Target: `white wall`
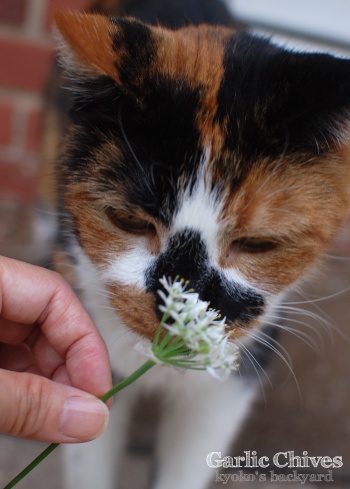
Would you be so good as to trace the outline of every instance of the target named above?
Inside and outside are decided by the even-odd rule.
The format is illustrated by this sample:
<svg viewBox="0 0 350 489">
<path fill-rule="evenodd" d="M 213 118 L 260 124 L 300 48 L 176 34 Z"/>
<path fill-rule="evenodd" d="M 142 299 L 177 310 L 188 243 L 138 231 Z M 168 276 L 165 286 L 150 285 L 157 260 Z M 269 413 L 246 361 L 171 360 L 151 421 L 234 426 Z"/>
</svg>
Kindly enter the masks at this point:
<svg viewBox="0 0 350 489">
<path fill-rule="evenodd" d="M 350 52 L 350 0 L 226 0 L 232 10 L 237 17 L 254 26 L 259 30 L 265 32 L 278 31 L 276 39 L 282 41 L 286 38 L 292 46 L 308 49 L 316 49 L 320 42 L 324 44 L 324 49 L 343 54 Z M 306 42 L 301 42 L 296 39 L 302 38 Z M 279 34 L 285 30 L 285 36 Z"/>
</svg>

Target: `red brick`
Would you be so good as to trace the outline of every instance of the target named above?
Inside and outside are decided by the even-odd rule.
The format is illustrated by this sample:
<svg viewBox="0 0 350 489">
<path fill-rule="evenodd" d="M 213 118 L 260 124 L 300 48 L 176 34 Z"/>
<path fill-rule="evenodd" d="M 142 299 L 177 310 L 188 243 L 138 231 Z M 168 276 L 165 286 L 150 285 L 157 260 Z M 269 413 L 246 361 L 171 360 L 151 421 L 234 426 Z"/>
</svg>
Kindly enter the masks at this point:
<svg viewBox="0 0 350 489">
<path fill-rule="evenodd" d="M 68 9 L 72 11 L 77 10 L 86 10 L 91 2 L 87 0 L 50 0 L 48 3 L 46 17 L 46 27 L 49 32 L 51 32 L 53 21 L 53 13 L 56 8 L 61 9 Z"/>
<path fill-rule="evenodd" d="M 22 24 L 25 18 L 27 2 L 27 0 L 0 0 L 0 22 L 5 23 L 16 25 Z"/>
<path fill-rule="evenodd" d="M 37 194 L 38 175 L 32 172 L 28 172 L 28 169 L 22 165 L 4 161 L 0 161 L 0 194 L 3 196 L 10 196 L 18 198 L 26 202 L 34 202 Z"/>
<path fill-rule="evenodd" d="M 3 99 L 0 99 L 0 144 L 4 146 L 10 144 L 12 137 L 12 131 L 13 111 L 13 107 L 11 103 Z"/>
<path fill-rule="evenodd" d="M 26 147 L 27 150 L 33 152 L 31 151 L 38 152 L 41 146 L 42 126 L 42 111 L 38 109 L 39 110 L 32 110 L 28 115 L 27 124 Z"/>
<path fill-rule="evenodd" d="M 38 92 L 42 91 L 45 85 L 52 59 L 52 52 L 51 47 L 44 44 L 25 41 L 14 40 L 1 36 L 0 39 L 0 85 Z"/>
</svg>

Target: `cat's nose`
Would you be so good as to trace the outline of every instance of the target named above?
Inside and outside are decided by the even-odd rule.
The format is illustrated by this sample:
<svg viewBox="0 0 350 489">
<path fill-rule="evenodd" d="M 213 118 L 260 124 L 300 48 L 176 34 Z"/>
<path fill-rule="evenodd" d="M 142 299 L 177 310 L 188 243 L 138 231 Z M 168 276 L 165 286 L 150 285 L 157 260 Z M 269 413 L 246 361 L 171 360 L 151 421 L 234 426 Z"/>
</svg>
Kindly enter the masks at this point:
<svg viewBox="0 0 350 489">
<path fill-rule="evenodd" d="M 188 288 L 193 289 L 198 293 L 200 299 L 210 303 L 210 307 L 217 310 L 230 322 L 240 321 L 242 323 L 248 323 L 257 316 L 263 313 L 265 304 L 264 297 L 254 289 L 240 283 L 232 281 L 225 277 L 224 273 L 211 265 L 205 242 L 201 239 L 200 232 L 186 229 L 175 234 L 170 240 L 166 249 L 146 273 L 146 283 L 147 291 L 152 293 L 155 297 L 156 314 L 161 320 L 162 314 L 159 308 L 163 301 L 157 292 L 163 288 L 159 280 L 163 277 L 174 279 L 183 279 L 188 281 Z"/>
<path fill-rule="evenodd" d="M 206 277 L 210 268 L 207 249 L 198 231 L 188 229 L 184 229 L 171 237 L 165 250 L 158 258 L 155 264 L 146 272 L 146 285 L 149 292 L 153 293 L 156 299 L 156 312 L 160 319 L 162 315 L 158 307 L 162 303 L 157 290 L 163 290 L 159 280 L 164 277 L 174 279 L 183 279 L 188 282 L 188 288 L 193 288 L 200 296 L 201 300 L 210 300 L 206 290 L 205 293 L 206 299 L 203 295 L 204 289 L 204 277 Z"/>
<path fill-rule="evenodd" d="M 170 277 L 174 280 L 176 278 L 187 280 L 191 282 L 192 287 L 205 273 L 209 266 L 208 252 L 199 232 L 189 229 L 185 229 L 175 234 L 171 237 L 165 250 L 158 258 L 153 266 L 146 272 L 146 283 L 148 291 L 155 293 L 160 287 L 159 279 L 163 277 Z"/>
</svg>

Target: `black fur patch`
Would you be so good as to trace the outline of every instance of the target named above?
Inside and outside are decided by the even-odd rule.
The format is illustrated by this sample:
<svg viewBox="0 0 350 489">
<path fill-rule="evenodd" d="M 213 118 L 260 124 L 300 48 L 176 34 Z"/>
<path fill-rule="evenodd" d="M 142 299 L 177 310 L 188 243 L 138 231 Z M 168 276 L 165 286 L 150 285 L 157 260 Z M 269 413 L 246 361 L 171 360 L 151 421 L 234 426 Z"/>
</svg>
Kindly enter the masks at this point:
<svg viewBox="0 0 350 489">
<path fill-rule="evenodd" d="M 340 127 L 350 103 L 350 84 L 342 82 L 350 77 L 350 63 L 346 60 L 340 60 L 325 54 L 299 54 L 287 51 L 272 44 L 267 40 L 242 32 L 233 34 L 226 45 L 224 62 L 225 72 L 219 92 L 217 118 L 220 123 L 228 122 L 226 144 L 228 148 L 251 160 L 261 155 L 276 157 L 283 153 L 306 152 L 314 154 L 328 151 L 332 146 L 336 138 L 335 134 Z"/>
<path fill-rule="evenodd" d="M 146 88 L 142 83 L 143 79 L 148 76 L 150 70 L 156 57 L 157 51 L 157 47 L 152 34 L 151 29 L 141 22 L 132 20 L 126 20 L 122 18 L 120 19 L 111 19 L 112 23 L 116 26 L 117 31 L 112 40 L 112 47 L 116 54 L 117 59 L 116 66 L 123 87 L 127 89 L 132 88 L 134 93 L 142 97 Z"/>
<path fill-rule="evenodd" d="M 199 145 L 199 134 L 195 121 L 200 101 L 200 88 L 192 91 L 183 80 L 175 81 L 161 75 L 147 82 L 154 89 L 144 96 L 142 104 L 106 76 L 84 81 L 74 99 L 70 113 L 71 124 L 69 148 L 63 157 L 61 173 L 67 178 L 73 177 L 79 181 L 90 181 L 98 191 L 113 191 L 118 186 L 124 185 L 126 201 L 134 206 L 138 206 L 167 225 L 177 205 L 178 178 L 181 176 L 183 184 L 194 179 L 202 155 Z M 107 141 L 114 142 L 121 154 L 116 161 L 108 161 L 108 165 L 100 165 L 92 155 Z"/>
<path fill-rule="evenodd" d="M 265 305 L 263 297 L 251 289 L 245 289 L 240 285 L 229 282 L 226 278 L 215 269 L 210 266 L 206 247 L 197 231 L 185 230 L 174 235 L 170 240 L 167 249 L 159 257 L 156 263 L 146 274 L 146 288 L 156 296 L 157 314 L 162 317 L 158 307 L 161 301 L 157 292 L 160 288 L 159 279 L 164 276 L 174 278 L 179 277 L 189 281 L 188 287 L 193 289 L 198 293 L 201 300 L 210 301 L 210 306 L 221 312 L 222 316 L 226 317 L 228 322 L 239 321 L 243 323 L 247 323 L 262 313 Z"/>
</svg>

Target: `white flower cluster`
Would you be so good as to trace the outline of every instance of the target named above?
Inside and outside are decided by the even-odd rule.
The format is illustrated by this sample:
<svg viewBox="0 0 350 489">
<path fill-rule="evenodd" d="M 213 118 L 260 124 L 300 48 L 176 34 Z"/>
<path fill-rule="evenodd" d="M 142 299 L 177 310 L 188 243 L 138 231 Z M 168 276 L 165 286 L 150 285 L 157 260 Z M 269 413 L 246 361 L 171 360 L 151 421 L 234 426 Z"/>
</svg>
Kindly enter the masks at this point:
<svg viewBox="0 0 350 489">
<path fill-rule="evenodd" d="M 205 369 L 213 376 L 224 380 L 232 370 L 238 370 L 238 347 L 230 338 L 230 333 L 226 331 L 225 319 L 221 319 L 218 312 L 209 308 L 209 303 L 199 299 L 198 293 L 186 289 L 187 285 L 184 280 L 174 282 L 164 277 L 160 280 L 165 292 L 159 289 L 158 293 L 165 304 L 159 307 L 164 316 L 161 325 L 165 327 L 172 336 L 181 338 L 189 349 L 194 360 L 193 367 L 188 367 Z"/>
</svg>

